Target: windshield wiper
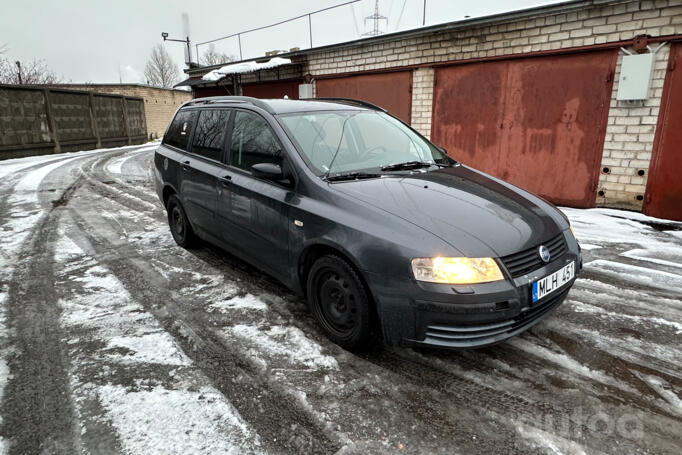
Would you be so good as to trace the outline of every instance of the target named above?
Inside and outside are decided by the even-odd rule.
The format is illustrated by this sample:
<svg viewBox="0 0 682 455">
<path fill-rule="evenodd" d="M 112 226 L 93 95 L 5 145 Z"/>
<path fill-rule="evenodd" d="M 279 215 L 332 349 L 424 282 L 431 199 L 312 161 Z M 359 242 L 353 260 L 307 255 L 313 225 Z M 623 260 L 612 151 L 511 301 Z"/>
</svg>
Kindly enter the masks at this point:
<svg viewBox="0 0 682 455">
<path fill-rule="evenodd" d="M 382 171 L 409 170 L 434 166 L 445 167 L 448 165 L 433 162 L 411 161 L 407 162 L 387 165 L 381 168 Z"/>
<path fill-rule="evenodd" d="M 337 174 L 332 176 L 328 176 L 324 177 L 324 180 L 329 181 L 342 181 L 363 179 L 370 178 L 374 178 L 381 177 L 381 174 L 376 173 L 358 172 L 349 172 L 351 173 Z"/>
</svg>

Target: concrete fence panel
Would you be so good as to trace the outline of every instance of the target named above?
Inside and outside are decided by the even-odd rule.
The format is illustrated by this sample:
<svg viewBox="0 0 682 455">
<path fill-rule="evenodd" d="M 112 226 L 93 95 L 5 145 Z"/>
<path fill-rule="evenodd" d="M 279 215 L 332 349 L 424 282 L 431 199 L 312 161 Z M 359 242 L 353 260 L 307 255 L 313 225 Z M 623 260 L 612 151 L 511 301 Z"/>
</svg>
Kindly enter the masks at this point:
<svg viewBox="0 0 682 455">
<path fill-rule="evenodd" d="M 147 137 L 144 102 L 141 98 L 106 94 L 94 94 L 90 92 L 38 87 L 11 85 L 0 85 L 0 160 L 25 156 L 57 153 L 77 150 L 143 143 Z"/>
</svg>

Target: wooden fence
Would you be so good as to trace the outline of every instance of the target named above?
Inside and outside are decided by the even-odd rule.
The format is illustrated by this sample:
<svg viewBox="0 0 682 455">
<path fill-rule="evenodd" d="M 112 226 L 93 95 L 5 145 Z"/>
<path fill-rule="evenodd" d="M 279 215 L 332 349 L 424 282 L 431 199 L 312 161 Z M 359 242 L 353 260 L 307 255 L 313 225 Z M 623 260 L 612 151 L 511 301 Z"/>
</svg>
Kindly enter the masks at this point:
<svg viewBox="0 0 682 455">
<path fill-rule="evenodd" d="M 0 160 L 33 155 L 40 155 L 141 143 L 147 141 L 147 131 L 143 98 L 34 86 L 12 85 L 0 85 Z"/>
</svg>

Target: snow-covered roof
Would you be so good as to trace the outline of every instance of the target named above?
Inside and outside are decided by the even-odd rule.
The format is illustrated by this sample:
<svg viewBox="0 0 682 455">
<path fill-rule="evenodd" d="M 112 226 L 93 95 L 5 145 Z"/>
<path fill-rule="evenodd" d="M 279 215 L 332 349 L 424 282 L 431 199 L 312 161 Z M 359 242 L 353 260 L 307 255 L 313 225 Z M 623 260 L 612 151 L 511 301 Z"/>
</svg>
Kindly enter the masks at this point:
<svg viewBox="0 0 682 455">
<path fill-rule="evenodd" d="M 272 68 L 283 65 L 291 64 L 291 60 L 287 58 L 275 57 L 266 62 L 260 63 L 253 61 L 249 61 L 226 65 L 218 69 L 213 70 L 203 76 L 202 79 L 208 81 L 217 81 L 225 77 L 226 75 L 231 74 L 254 72 L 259 70 Z"/>
</svg>

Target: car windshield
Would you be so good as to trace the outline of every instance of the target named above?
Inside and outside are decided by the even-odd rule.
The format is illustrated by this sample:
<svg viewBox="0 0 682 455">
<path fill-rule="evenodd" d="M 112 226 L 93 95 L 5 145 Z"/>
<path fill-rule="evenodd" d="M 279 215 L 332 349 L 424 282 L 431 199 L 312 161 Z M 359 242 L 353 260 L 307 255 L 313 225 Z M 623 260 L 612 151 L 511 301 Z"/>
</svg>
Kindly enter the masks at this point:
<svg viewBox="0 0 682 455">
<path fill-rule="evenodd" d="M 423 163 L 447 165 L 450 161 L 439 149 L 396 119 L 382 112 L 370 111 L 334 111 L 332 112 L 312 112 L 292 114 L 281 117 L 282 122 L 293 136 L 305 155 L 311 168 L 319 175 L 328 175 L 380 169 L 389 166 L 404 163 L 418 164 Z"/>
</svg>

